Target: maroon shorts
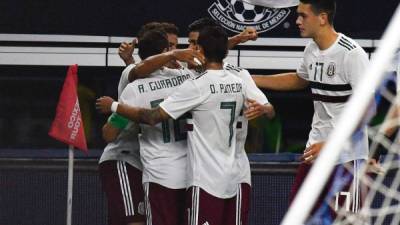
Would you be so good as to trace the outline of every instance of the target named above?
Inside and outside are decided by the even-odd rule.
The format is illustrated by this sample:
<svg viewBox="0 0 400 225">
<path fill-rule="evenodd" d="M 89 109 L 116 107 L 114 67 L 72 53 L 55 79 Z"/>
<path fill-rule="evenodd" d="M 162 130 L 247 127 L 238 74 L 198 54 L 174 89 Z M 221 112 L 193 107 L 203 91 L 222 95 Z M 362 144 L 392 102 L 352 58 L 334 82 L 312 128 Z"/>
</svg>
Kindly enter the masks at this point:
<svg viewBox="0 0 400 225">
<path fill-rule="evenodd" d="M 108 225 L 126 225 L 127 223 L 138 222 L 145 222 L 144 209 L 144 195 L 142 183 L 142 171 L 141 171 L 125 162 L 121 161 L 107 161 L 100 163 L 99 170 L 103 188 L 107 198 L 108 210 Z"/>
<path fill-rule="evenodd" d="M 240 205 L 238 205 L 240 213 L 239 215 L 240 217 L 238 220 L 240 225 L 248 225 L 249 211 L 250 207 L 251 191 L 251 187 L 249 184 L 245 183 L 241 183 L 241 184 L 239 187 L 238 196 L 237 196 L 240 200 Z"/>
<path fill-rule="evenodd" d="M 186 193 L 186 214 L 185 225 L 239 225 L 241 224 L 246 225 L 248 222 L 248 217 L 250 198 L 250 186 L 247 184 L 239 184 L 238 189 L 238 194 L 234 197 L 226 199 L 222 199 L 214 196 L 201 189 L 200 187 L 193 186 L 188 189 Z"/>
<path fill-rule="evenodd" d="M 153 225 L 183 225 L 185 205 L 186 189 L 171 189 L 163 186 L 156 183 L 148 182 L 150 183 L 144 183 L 145 201 L 145 208 L 148 224 Z"/>
<path fill-rule="evenodd" d="M 361 163 L 363 163 L 363 160 L 358 160 L 339 165 L 335 167 L 328 181 L 324 187 L 312 210 L 311 215 L 314 215 L 323 204 L 329 204 L 329 214 L 334 218 L 337 210 L 342 208 L 349 212 L 357 212 L 361 208 L 365 193 L 362 188 L 360 180 L 357 175 Z M 313 165 L 302 163 L 298 168 L 295 180 L 290 193 L 289 198 L 291 204 L 296 195 L 310 170 Z M 334 179 L 336 178 L 340 178 L 342 180 Z"/>
</svg>

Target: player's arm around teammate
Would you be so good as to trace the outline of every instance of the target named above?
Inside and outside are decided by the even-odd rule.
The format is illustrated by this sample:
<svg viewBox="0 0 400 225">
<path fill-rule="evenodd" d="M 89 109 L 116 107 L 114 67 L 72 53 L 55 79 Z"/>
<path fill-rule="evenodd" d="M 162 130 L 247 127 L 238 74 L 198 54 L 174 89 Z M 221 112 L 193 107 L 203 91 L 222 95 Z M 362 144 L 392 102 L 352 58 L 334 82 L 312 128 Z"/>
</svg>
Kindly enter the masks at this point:
<svg viewBox="0 0 400 225">
<path fill-rule="evenodd" d="M 156 70 L 161 68 L 171 61 L 176 60 L 186 62 L 192 65 L 199 65 L 195 60 L 196 58 L 200 63 L 204 63 L 204 57 L 195 50 L 191 49 L 176 49 L 171 51 L 166 51 L 163 53 L 149 57 L 137 64 L 135 68 L 130 71 L 129 76 L 129 80 L 132 81 L 136 79 L 142 78 L 155 71 Z M 140 46 L 140 41 L 139 44 Z"/>
</svg>

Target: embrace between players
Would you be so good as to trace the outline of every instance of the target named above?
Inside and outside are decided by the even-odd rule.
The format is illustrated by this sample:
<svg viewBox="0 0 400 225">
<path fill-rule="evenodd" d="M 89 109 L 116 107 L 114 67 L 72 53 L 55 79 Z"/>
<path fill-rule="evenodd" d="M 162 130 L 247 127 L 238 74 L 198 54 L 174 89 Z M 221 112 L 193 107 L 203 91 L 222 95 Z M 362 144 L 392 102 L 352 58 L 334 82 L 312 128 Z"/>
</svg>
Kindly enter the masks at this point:
<svg viewBox="0 0 400 225">
<path fill-rule="evenodd" d="M 332 129 L 341 110 L 368 61 L 368 57 L 360 46 L 351 39 L 335 31 L 333 27 L 335 4 L 334 0 L 301 0 L 297 10 L 299 16 L 296 22 L 303 37 L 309 37 L 313 39 L 306 47 L 303 60 L 297 72 L 267 76 L 250 76 L 247 70 L 223 62 L 229 48 L 246 41 L 256 39 L 257 35 L 254 29 L 249 28 L 230 39 L 223 29 L 211 19 L 202 18 L 189 25 L 189 49 L 176 49 L 178 29 L 171 23 L 152 23 L 144 25 L 138 35 L 138 53 L 142 61 L 135 64 L 132 55 L 134 43 L 122 43 L 118 52 L 127 65 L 121 76 L 118 91 L 118 101 L 103 96 L 97 100 L 96 106 L 102 113 L 112 113 L 103 129 L 103 138 L 109 142 L 100 160 L 99 168 L 103 186 L 107 196 L 110 225 L 137 224 L 172 225 L 247 225 L 248 219 L 251 187 L 250 166 L 244 147 L 247 134 L 248 120 L 261 116 L 274 117 L 274 110 L 264 94 L 255 86 L 273 90 L 293 90 L 311 86 L 315 110 L 310 136 L 293 190 L 294 194 Z M 355 168 L 369 156 L 365 131 L 362 127 L 360 145 L 345 151 L 337 165 L 350 164 Z M 355 196 L 358 192 L 352 191 L 352 206 L 356 212 Z"/>
</svg>

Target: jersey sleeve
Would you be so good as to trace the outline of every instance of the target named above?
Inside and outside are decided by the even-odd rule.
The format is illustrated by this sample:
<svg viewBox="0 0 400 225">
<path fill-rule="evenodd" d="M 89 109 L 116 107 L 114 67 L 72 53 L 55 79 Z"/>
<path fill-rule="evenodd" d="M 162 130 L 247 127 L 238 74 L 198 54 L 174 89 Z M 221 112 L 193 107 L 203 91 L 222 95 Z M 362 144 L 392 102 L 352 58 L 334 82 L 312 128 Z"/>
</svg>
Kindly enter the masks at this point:
<svg viewBox="0 0 400 225">
<path fill-rule="evenodd" d="M 251 76 L 247 70 L 242 70 L 241 73 L 242 74 L 241 77 L 244 83 L 246 89 L 245 90 L 245 94 L 247 98 L 254 100 L 259 103 L 263 105 L 268 104 L 269 102 L 267 98 L 263 92 L 257 87 L 254 81 Z"/>
<path fill-rule="evenodd" d="M 196 85 L 194 80 L 187 80 L 170 96 L 162 102 L 159 106 L 170 116 L 174 119 L 178 118 L 185 113 L 189 111 L 199 105 L 203 102 L 206 96 L 201 94 L 200 89 Z"/>
<path fill-rule="evenodd" d="M 352 86 L 353 90 L 362 75 L 365 71 L 369 63 L 369 60 L 367 54 L 360 47 L 358 48 L 357 48 L 352 51 L 350 51 L 345 59 L 344 65 L 345 75 L 347 79 L 347 82 Z"/>
<path fill-rule="evenodd" d="M 308 72 L 306 62 L 306 58 L 308 54 L 309 51 L 310 53 L 310 49 L 311 43 L 309 43 L 305 48 L 302 60 L 301 60 L 300 64 L 297 69 L 296 72 L 298 76 L 306 80 L 309 80 Z"/>
<path fill-rule="evenodd" d="M 398 52 L 396 62 L 395 61 L 396 65 L 396 76 L 397 78 L 396 83 L 396 87 L 397 93 L 399 93 L 400 95 L 400 52 Z"/>
<path fill-rule="evenodd" d="M 118 97 L 119 99 L 121 95 L 126 86 L 129 84 L 129 74 L 132 69 L 136 66 L 135 64 L 131 64 L 127 66 L 123 71 L 120 78 L 118 88 Z"/>
<path fill-rule="evenodd" d="M 297 75 L 302 78 L 306 80 L 308 80 L 308 77 L 307 68 L 305 64 L 304 58 L 302 58 L 302 60 L 299 66 L 296 71 Z"/>
</svg>

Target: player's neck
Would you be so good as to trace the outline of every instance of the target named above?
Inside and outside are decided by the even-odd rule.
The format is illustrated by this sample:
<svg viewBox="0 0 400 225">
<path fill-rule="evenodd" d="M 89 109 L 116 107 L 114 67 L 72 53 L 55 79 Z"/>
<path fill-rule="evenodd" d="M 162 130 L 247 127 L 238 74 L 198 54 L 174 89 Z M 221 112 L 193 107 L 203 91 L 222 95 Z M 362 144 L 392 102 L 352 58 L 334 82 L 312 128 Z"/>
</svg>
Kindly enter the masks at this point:
<svg viewBox="0 0 400 225">
<path fill-rule="evenodd" d="M 339 34 L 335 31 L 333 27 L 327 27 L 319 32 L 313 39 L 314 41 L 318 46 L 320 50 L 325 50 L 332 46 L 335 42 L 337 39 Z"/>
<path fill-rule="evenodd" d="M 223 69 L 223 65 L 222 63 L 214 62 L 207 62 L 205 66 L 206 69 L 209 70 L 221 70 Z"/>
</svg>

